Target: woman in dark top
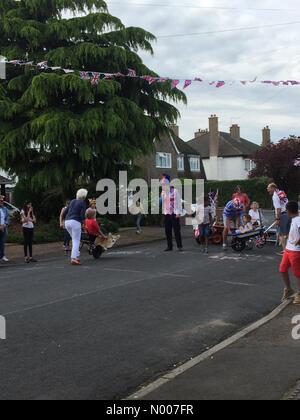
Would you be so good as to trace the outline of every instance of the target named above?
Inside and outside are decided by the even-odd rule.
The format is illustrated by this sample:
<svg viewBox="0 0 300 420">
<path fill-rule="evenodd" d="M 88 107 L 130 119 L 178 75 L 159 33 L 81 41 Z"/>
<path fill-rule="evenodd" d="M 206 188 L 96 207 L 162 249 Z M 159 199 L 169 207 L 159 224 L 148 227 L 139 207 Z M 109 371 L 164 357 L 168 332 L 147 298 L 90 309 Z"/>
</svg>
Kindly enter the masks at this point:
<svg viewBox="0 0 300 420">
<path fill-rule="evenodd" d="M 65 219 L 65 227 L 69 233 L 72 239 L 72 243 L 71 264 L 77 266 L 81 265 L 80 256 L 80 246 L 82 230 L 82 226 L 85 220 L 86 207 L 86 199 L 88 194 L 88 190 L 82 189 L 77 192 L 76 199 L 72 201 L 65 210 L 63 216 L 64 221 Z"/>
</svg>

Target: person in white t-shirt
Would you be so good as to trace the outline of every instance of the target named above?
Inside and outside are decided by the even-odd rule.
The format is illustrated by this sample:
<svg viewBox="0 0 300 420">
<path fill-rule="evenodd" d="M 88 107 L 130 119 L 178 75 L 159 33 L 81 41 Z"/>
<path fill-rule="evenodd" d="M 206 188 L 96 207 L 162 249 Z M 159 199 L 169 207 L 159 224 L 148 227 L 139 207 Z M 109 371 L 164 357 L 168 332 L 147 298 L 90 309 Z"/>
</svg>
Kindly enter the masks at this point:
<svg viewBox="0 0 300 420">
<path fill-rule="evenodd" d="M 276 222 L 278 227 L 279 232 L 280 242 L 284 250 L 285 250 L 290 228 L 290 220 L 287 213 L 287 207 L 288 199 L 284 192 L 280 191 L 278 187 L 275 183 L 271 183 L 268 187 L 268 191 L 271 196 L 272 194 L 273 204 L 275 211 Z M 285 195 L 285 197 L 281 197 L 280 194 Z"/>
<path fill-rule="evenodd" d="M 264 222 L 262 213 L 260 209 L 259 203 L 255 202 L 253 202 L 251 206 L 251 210 L 249 211 L 249 215 L 251 218 L 252 223 L 254 227 L 258 227 L 262 225 Z"/>
<path fill-rule="evenodd" d="M 297 202 L 290 202 L 286 205 L 288 216 L 292 219 L 291 227 L 289 235 L 285 252 L 281 263 L 280 270 L 285 284 L 285 288 L 283 297 L 283 301 L 290 299 L 295 295 L 295 293 L 291 286 L 289 271 L 290 271 L 290 268 L 297 279 L 298 283 L 298 291 L 296 295 L 294 300 L 294 304 L 300 305 L 300 224 L 299 207 Z"/>
</svg>

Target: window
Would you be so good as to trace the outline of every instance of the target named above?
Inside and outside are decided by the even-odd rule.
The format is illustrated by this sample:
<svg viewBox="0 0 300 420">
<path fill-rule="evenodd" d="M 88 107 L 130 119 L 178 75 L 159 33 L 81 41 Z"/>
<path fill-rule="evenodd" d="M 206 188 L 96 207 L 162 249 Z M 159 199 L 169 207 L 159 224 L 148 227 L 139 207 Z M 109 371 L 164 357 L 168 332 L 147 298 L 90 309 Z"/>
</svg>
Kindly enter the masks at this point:
<svg viewBox="0 0 300 420">
<path fill-rule="evenodd" d="M 177 167 L 178 171 L 183 172 L 184 172 L 185 168 L 184 155 L 180 155 L 179 157 L 178 155 L 177 162 Z"/>
<path fill-rule="evenodd" d="M 256 168 L 256 166 L 255 162 L 249 159 L 246 159 L 245 162 L 245 170 L 248 172 L 250 172 Z"/>
<path fill-rule="evenodd" d="M 201 172 L 200 157 L 193 157 L 193 156 L 189 158 L 189 160 L 190 168 L 191 172 Z"/>
<path fill-rule="evenodd" d="M 157 153 L 156 156 L 156 167 L 162 169 L 171 169 L 172 167 L 172 158 L 171 154 L 167 153 Z"/>
</svg>

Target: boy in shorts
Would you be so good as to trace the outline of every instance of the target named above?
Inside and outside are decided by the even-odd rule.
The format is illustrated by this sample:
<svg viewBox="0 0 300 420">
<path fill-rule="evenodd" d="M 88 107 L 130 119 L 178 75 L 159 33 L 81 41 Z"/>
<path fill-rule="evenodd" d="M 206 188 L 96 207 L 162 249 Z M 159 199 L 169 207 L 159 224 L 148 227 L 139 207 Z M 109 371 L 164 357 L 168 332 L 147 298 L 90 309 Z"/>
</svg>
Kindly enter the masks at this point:
<svg viewBox="0 0 300 420">
<path fill-rule="evenodd" d="M 286 248 L 281 264 L 280 269 L 283 279 L 285 286 L 284 294 L 282 301 L 288 300 L 294 297 L 294 304 L 300 305 L 300 224 L 299 207 L 297 202 L 289 202 L 287 205 L 287 210 L 288 216 L 292 219 L 291 228 Z M 290 269 L 294 275 L 297 279 L 297 283 L 298 291 L 295 296 L 295 293 L 291 286 L 291 282 L 289 273 Z"/>
</svg>

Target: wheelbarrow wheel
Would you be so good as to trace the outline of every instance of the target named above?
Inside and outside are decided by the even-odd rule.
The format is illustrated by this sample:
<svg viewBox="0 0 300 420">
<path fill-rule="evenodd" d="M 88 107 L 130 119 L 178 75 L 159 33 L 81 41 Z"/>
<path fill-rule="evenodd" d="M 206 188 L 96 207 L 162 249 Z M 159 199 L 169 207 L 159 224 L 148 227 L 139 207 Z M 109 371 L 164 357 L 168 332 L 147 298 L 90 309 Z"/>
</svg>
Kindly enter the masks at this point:
<svg viewBox="0 0 300 420">
<path fill-rule="evenodd" d="M 98 259 L 102 256 L 103 252 L 103 248 L 101 246 L 97 246 L 93 249 L 92 254 L 95 259 Z"/>
<path fill-rule="evenodd" d="M 213 244 L 215 245 L 219 245 L 221 244 L 223 239 L 222 234 L 214 233 L 211 239 Z"/>
<path fill-rule="evenodd" d="M 236 252 L 240 253 L 244 251 L 246 248 L 246 243 L 243 241 L 242 241 L 237 240 L 232 243 L 232 249 Z"/>
</svg>

